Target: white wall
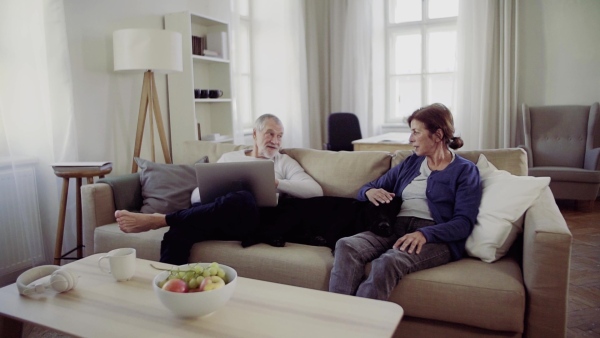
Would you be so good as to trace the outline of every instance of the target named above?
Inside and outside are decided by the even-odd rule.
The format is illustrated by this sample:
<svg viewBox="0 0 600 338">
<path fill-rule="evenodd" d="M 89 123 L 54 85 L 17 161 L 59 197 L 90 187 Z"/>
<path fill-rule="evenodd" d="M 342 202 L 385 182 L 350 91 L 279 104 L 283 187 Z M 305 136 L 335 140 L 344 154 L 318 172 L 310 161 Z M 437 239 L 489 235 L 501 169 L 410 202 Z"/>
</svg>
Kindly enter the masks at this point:
<svg viewBox="0 0 600 338">
<path fill-rule="evenodd" d="M 130 172 L 143 77 L 143 73 L 113 72 L 113 62 L 112 33 L 116 30 L 126 28 L 164 28 L 164 14 L 188 10 L 195 13 L 211 16 L 229 22 L 230 12 L 230 1 L 215 0 L 79 0 L 64 0 L 65 15 L 74 90 L 74 101 L 79 147 L 79 160 L 84 161 L 111 160 L 114 164 L 113 174 L 122 174 Z M 163 120 L 169 134 L 168 113 L 167 83 L 165 74 L 156 73 L 155 78 Z M 143 139 L 141 157 L 151 159 L 150 136 L 146 131 Z M 165 163 L 157 134 L 155 134 L 156 161 Z"/>
<path fill-rule="evenodd" d="M 527 0 L 519 2 L 519 26 L 518 64 L 520 76 L 518 82 L 518 104 L 526 103 L 530 105 L 552 105 L 575 104 L 587 105 L 600 100 L 600 0 Z"/>
</svg>

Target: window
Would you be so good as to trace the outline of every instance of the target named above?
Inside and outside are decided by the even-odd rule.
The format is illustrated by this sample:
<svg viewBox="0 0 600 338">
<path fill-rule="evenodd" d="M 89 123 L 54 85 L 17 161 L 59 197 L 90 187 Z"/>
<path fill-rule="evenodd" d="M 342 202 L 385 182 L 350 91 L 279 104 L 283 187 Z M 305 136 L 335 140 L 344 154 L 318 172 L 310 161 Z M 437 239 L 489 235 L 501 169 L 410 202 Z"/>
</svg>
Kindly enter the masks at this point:
<svg viewBox="0 0 600 338">
<path fill-rule="evenodd" d="M 254 116 L 253 110 L 252 91 L 252 59 L 251 38 L 252 34 L 251 15 L 249 0 L 238 0 L 239 20 L 238 51 L 238 76 L 237 105 L 238 115 L 242 120 L 242 127 L 245 134 L 251 133 L 255 119 L 259 116 Z"/>
<path fill-rule="evenodd" d="M 458 11 L 458 0 L 387 0 L 387 24 L 386 28 L 387 48 L 387 107 L 385 119 L 385 124 L 406 124 L 407 117 L 415 110 L 423 106 L 436 102 L 442 103 L 452 110 L 454 103 L 454 86 L 456 63 L 456 30 Z"/>
</svg>

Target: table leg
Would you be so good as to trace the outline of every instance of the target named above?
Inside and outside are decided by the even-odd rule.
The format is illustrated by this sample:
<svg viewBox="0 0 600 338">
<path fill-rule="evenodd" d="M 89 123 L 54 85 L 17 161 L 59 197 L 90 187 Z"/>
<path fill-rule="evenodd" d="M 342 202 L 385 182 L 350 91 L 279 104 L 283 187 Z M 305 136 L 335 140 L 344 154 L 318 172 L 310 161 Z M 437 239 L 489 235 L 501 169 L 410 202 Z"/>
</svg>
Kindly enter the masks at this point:
<svg viewBox="0 0 600 338">
<path fill-rule="evenodd" d="M 82 211 L 81 194 L 82 178 L 76 178 L 76 209 L 77 241 L 77 258 L 79 259 L 83 258 L 83 252 L 82 247 L 83 249 L 82 232 Z"/>
<path fill-rule="evenodd" d="M 69 178 L 63 178 L 63 184 L 61 197 L 61 201 L 59 213 L 59 217 L 56 236 L 55 244 L 54 261 L 54 265 L 60 265 L 61 263 L 62 249 L 64 230 L 66 211 L 68 192 L 69 182 Z"/>
</svg>

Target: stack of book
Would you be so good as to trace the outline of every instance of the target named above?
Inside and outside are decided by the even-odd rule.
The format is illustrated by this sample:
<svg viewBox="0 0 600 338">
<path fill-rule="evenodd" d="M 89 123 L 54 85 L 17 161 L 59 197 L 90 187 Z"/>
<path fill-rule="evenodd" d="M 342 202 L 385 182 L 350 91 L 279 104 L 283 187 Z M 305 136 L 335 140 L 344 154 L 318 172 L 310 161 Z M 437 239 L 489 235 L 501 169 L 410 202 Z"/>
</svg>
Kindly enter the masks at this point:
<svg viewBox="0 0 600 338">
<path fill-rule="evenodd" d="M 204 49 L 206 49 L 206 37 L 202 36 L 192 36 L 192 53 L 195 55 L 204 55 Z"/>
<path fill-rule="evenodd" d="M 104 170 L 112 168 L 112 162 L 106 161 L 101 162 L 60 162 L 51 164 L 55 172 L 65 172 L 85 170 Z"/>
<path fill-rule="evenodd" d="M 211 32 L 204 36 L 192 36 L 192 52 L 194 55 L 207 56 L 225 59 L 228 59 L 228 47 L 227 32 Z"/>
</svg>

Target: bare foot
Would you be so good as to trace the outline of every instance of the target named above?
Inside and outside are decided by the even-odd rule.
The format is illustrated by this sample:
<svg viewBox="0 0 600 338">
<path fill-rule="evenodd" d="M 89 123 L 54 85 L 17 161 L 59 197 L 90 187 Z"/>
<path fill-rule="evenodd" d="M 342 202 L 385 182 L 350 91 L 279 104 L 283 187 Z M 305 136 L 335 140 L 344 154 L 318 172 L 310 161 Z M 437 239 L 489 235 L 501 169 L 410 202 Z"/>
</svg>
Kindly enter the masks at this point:
<svg viewBox="0 0 600 338">
<path fill-rule="evenodd" d="M 160 228 L 166 226 L 166 222 L 165 215 L 157 213 L 151 214 L 135 213 L 124 210 L 117 210 L 115 213 L 115 217 L 121 230 L 126 233 L 138 233 Z"/>
</svg>

